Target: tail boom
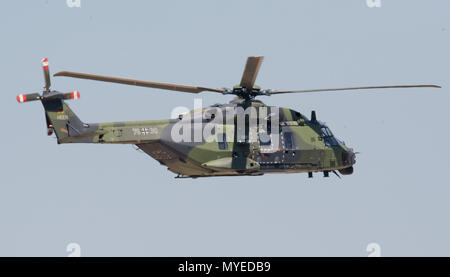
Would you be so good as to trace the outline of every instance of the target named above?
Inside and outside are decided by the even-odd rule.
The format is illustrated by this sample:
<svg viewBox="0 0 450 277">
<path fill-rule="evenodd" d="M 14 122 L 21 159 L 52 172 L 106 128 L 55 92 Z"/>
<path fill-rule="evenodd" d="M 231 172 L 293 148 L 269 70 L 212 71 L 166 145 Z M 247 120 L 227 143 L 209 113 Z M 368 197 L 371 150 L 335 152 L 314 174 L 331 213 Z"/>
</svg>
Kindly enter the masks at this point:
<svg viewBox="0 0 450 277">
<path fill-rule="evenodd" d="M 43 102 L 47 118 L 57 137 L 59 143 L 99 143 L 122 144 L 137 144 L 159 140 L 163 129 L 169 124 L 168 120 L 143 121 L 123 122 L 95 123 L 83 123 L 64 101 L 60 99 L 61 103 L 53 102 Z"/>
</svg>

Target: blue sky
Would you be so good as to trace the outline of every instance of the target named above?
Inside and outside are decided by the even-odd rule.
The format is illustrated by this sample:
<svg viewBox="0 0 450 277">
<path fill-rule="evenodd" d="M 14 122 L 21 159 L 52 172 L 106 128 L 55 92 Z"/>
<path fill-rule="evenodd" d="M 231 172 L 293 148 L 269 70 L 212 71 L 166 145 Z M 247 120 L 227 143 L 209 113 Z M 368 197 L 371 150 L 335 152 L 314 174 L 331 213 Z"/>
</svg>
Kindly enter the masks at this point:
<svg viewBox="0 0 450 277">
<path fill-rule="evenodd" d="M 0 97 L 2 131 L 0 165 L 0 256 L 65 256 L 67 243 L 78 242 L 83 256 L 366 256 L 366 246 L 372 242 L 379 243 L 383 256 L 446 256 L 450 255 L 449 188 L 449 148 L 446 144 L 449 133 L 446 122 L 450 114 L 448 107 L 450 28 L 450 1 L 381 1 L 381 8 L 368 8 L 364 0 L 334 1 L 81 1 L 81 8 L 68 8 L 65 1 L 5 1 L 0 12 L 1 49 L 3 65 L 0 69 L 3 88 Z M 337 136 L 360 153 L 352 176 L 308 179 L 306 174 L 187 180 L 173 179 L 174 175 L 149 157 L 126 145 L 57 145 L 54 138 L 46 136 L 43 110 L 39 103 L 16 104 L 16 94 L 40 91 L 44 83 L 39 60 L 48 56 L 51 71 L 68 70 L 209 87 L 231 87 L 239 82 L 247 56 L 265 55 L 257 82 L 262 88 L 293 89 L 427 83 L 440 84 L 442 89 L 413 89 L 286 95 L 261 99 L 267 104 L 290 108 L 308 115 L 313 108 Z M 102 83 L 58 77 L 52 79 L 53 88 L 62 91 L 80 90 L 82 99 L 68 103 L 84 122 L 168 119 L 173 108 L 179 106 L 193 107 L 194 97 L 183 93 Z M 205 93 L 201 95 L 204 105 L 230 101 L 232 97 Z"/>
</svg>

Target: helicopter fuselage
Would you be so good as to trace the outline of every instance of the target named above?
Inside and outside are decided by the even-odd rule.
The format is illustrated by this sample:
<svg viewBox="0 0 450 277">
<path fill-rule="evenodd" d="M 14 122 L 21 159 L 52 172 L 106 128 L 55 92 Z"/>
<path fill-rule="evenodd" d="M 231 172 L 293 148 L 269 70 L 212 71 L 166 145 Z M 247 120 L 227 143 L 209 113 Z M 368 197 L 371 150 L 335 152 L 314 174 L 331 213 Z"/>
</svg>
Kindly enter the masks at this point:
<svg viewBox="0 0 450 277">
<path fill-rule="evenodd" d="M 352 150 L 336 139 L 327 126 L 314 118 L 310 120 L 300 113 L 291 109 L 275 107 L 268 107 L 258 100 L 246 100 L 238 99 L 222 105 L 218 104 L 198 111 L 192 111 L 175 119 L 164 120 L 86 124 L 81 122 L 64 102 L 62 110 L 52 111 L 50 107 L 46 108 L 47 117 L 58 138 L 58 143 L 133 144 L 180 177 L 194 177 L 253 175 L 272 173 L 324 172 L 328 177 L 328 172 L 338 170 L 343 174 L 352 174 L 355 156 Z M 236 112 L 218 118 L 219 112 L 234 111 L 236 107 L 254 108 L 255 113 L 247 113 L 243 125 L 245 130 L 239 135 Z M 266 108 L 267 114 L 264 118 L 268 120 L 264 126 L 257 121 L 252 140 L 250 120 L 259 113 L 259 108 Z M 179 133 L 181 137 L 175 138 Z M 206 133 L 208 127 L 210 132 Z"/>
</svg>

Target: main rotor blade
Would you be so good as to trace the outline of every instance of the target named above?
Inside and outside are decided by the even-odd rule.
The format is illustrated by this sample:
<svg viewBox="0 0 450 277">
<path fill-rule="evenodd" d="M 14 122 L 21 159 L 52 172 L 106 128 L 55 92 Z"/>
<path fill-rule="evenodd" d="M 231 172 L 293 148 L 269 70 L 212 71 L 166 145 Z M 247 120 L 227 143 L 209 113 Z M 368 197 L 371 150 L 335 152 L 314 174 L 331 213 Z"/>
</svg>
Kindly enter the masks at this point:
<svg viewBox="0 0 450 277">
<path fill-rule="evenodd" d="M 241 81 L 240 86 L 245 88 L 252 89 L 254 85 L 257 76 L 261 65 L 263 60 L 263 56 L 255 56 L 251 57 L 248 57 L 247 61 Z"/>
<path fill-rule="evenodd" d="M 274 94 L 295 93 L 299 93 L 320 92 L 333 91 L 354 90 L 375 89 L 400 88 L 413 88 L 424 87 L 437 88 L 441 88 L 440 86 L 436 85 L 398 85 L 394 86 L 372 86 L 360 87 L 338 88 L 321 89 L 301 90 L 279 91 L 269 91 L 266 93 L 270 95 Z"/>
<path fill-rule="evenodd" d="M 199 93 L 205 91 L 209 91 L 223 93 L 225 90 L 211 88 L 192 86 L 183 85 L 166 83 L 153 82 L 136 80 L 130 79 L 113 77 L 81 73 L 64 71 L 60 71 L 52 76 L 63 76 L 75 78 L 86 79 L 107 82 L 138 86 L 154 88 L 192 93 Z"/>
<path fill-rule="evenodd" d="M 48 60 L 47 58 L 43 58 L 41 62 L 42 64 L 44 76 L 45 81 L 45 85 L 44 87 L 45 91 L 49 91 L 50 89 L 51 83 L 50 79 L 49 66 Z"/>
</svg>

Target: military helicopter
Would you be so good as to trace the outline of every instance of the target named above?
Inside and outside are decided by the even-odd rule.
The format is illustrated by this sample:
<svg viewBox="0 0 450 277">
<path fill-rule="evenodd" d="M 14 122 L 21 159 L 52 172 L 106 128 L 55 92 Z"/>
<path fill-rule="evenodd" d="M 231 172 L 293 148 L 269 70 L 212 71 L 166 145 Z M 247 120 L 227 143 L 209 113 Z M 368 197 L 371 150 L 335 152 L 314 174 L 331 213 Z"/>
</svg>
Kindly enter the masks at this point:
<svg viewBox="0 0 450 277">
<path fill-rule="evenodd" d="M 419 87 L 440 88 L 436 85 L 412 85 L 378 86 L 302 90 L 264 90 L 254 84 L 263 60 L 262 56 L 248 57 L 240 84 L 230 89 L 225 88 L 221 89 L 144 81 L 65 71 L 58 72 L 53 76 L 62 76 L 191 93 L 212 92 L 236 96 L 231 102 L 195 110 L 173 119 L 127 122 L 85 123 L 70 109 L 65 100 L 77 99 L 81 96 L 78 91 L 62 92 L 51 90 L 51 86 L 48 59 L 42 60 L 45 83 L 42 94 L 37 93 L 17 95 L 18 103 L 40 100 L 44 107 L 48 135 L 56 134 L 58 144 L 69 143 L 129 144 L 136 146 L 176 174 L 176 178 L 191 178 L 221 176 L 256 176 L 271 173 L 308 173 L 308 177 L 313 177 L 313 172 L 323 172 L 323 177 L 329 177 L 329 173 L 348 175 L 352 174 L 355 161 L 355 152 L 334 136 L 328 127 L 317 119 L 315 111 L 311 112 L 310 118 L 292 109 L 277 107 L 269 107 L 255 97 L 292 93 L 399 88 L 415 88 Z M 188 139 L 199 134 L 204 134 L 209 125 L 210 132 L 196 139 Z M 182 128 L 184 141 L 176 138 Z M 242 108 L 244 116 L 240 117 L 237 108 Z M 251 121 L 257 123 L 252 129 Z M 223 112 L 226 116 L 217 116 Z"/>
</svg>

